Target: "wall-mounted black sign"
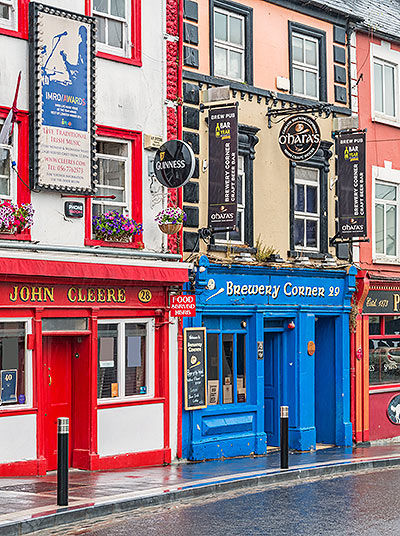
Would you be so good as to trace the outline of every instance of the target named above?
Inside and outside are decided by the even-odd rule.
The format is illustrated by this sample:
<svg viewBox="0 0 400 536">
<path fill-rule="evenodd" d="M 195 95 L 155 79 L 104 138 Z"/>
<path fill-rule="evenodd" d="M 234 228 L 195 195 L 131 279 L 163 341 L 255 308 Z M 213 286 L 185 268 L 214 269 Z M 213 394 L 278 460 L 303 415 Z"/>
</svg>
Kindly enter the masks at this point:
<svg viewBox="0 0 400 536">
<path fill-rule="evenodd" d="M 282 126 L 279 136 L 279 144 L 282 151 L 286 157 L 294 161 L 305 161 L 311 158 L 318 150 L 321 140 L 321 136 L 319 126 L 312 117 L 304 115 L 297 115 L 289 118 Z"/>
<path fill-rule="evenodd" d="M 363 313 L 366 313 L 374 315 L 378 314 L 387 313 L 391 314 L 396 313 L 400 313 L 400 290 L 398 291 L 379 289 L 381 290 L 370 290 L 364 302 L 363 309 Z"/>
<path fill-rule="evenodd" d="M 84 207 L 83 203 L 80 202 L 66 201 L 64 205 L 65 216 L 72 218 L 82 218 L 84 214 Z"/>
<path fill-rule="evenodd" d="M 212 109 L 209 112 L 209 189 L 208 226 L 213 229 L 235 230 L 237 225 L 237 183 L 238 161 L 238 129 L 237 106 L 224 108 Z"/>
<path fill-rule="evenodd" d="M 207 383 L 206 364 L 206 328 L 184 328 L 184 375 L 185 407 L 186 410 L 199 409 L 207 406 L 207 402 L 206 387 Z"/>
<path fill-rule="evenodd" d="M 340 134 L 337 139 L 337 154 L 338 158 L 337 167 L 338 179 L 337 186 L 338 196 L 339 236 L 343 238 L 360 237 L 367 237 L 366 206 L 365 167 L 365 132 L 356 132 L 348 134 Z"/>
<path fill-rule="evenodd" d="M 195 166 L 195 159 L 194 154 L 190 146 L 185 142 L 181 140 L 170 140 L 163 144 L 156 153 L 154 161 L 154 169 L 156 177 L 161 184 L 168 188 L 177 188 L 181 187 L 189 181 L 193 174 Z"/>
<path fill-rule="evenodd" d="M 390 421 L 394 424 L 399 425 L 400 423 L 400 395 L 395 395 L 389 402 L 387 409 L 387 415 Z"/>
</svg>

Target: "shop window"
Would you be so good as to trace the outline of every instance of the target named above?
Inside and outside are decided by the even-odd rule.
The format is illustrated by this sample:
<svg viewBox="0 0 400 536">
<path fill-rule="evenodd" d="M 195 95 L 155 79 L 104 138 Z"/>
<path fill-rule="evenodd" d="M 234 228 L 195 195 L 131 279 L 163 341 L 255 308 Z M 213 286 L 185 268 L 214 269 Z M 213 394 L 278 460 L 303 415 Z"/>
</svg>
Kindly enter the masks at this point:
<svg viewBox="0 0 400 536">
<path fill-rule="evenodd" d="M 399 201 L 398 185 L 376 181 L 375 186 L 374 220 L 375 228 L 375 252 L 377 256 L 390 257 L 397 257 L 397 247 L 398 235 L 397 231 L 398 221 L 398 199 Z"/>
<path fill-rule="evenodd" d="M 296 95 L 308 98 L 326 101 L 327 97 L 326 84 L 326 37 L 325 32 L 293 22 L 289 22 L 289 50 L 290 66 L 291 92 Z"/>
<path fill-rule="evenodd" d="M 399 75 L 400 53 L 383 44 L 379 45 L 375 44 L 371 44 L 371 90 L 372 120 L 399 126 L 400 124 L 400 117 L 398 96 L 399 92 Z"/>
<path fill-rule="evenodd" d="M 27 357 L 26 344 L 26 322 L 19 322 L 12 321 L 8 322 L 0 322 L 0 367 L 2 379 L 0 400 L 2 407 L 14 404 L 22 405 L 28 403 L 28 377 L 30 368 Z"/>
<path fill-rule="evenodd" d="M 124 321 L 100 321 L 98 327 L 98 399 L 105 399 L 152 395 L 154 382 L 153 363 L 152 326 L 150 321 L 136 321 L 126 320 Z"/>
<path fill-rule="evenodd" d="M 400 316 L 369 316 L 369 371 L 370 385 L 400 384 Z"/>
<path fill-rule="evenodd" d="M 106 58 L 136 65 L 141 65 L 141 0 L 86 0 L 86 14 L 95 17 L 96 21 L 96 37 L 98 56 Z"/>
<path fill-rule="evenodd" d="M 242 5 L 224 0 L 212 0 L 210 3 L 210 37 L 211 71 L 212 75 L 252 84 L 252 9 Z"/>
<path fill-rule="evenodd" d="M 246 333 L 228 333 L 224 332 L 213 333 L 207 332 L 207 367 L 208 389 L 208 405 L 240 403 L 246 402 Z"/>
</svg>

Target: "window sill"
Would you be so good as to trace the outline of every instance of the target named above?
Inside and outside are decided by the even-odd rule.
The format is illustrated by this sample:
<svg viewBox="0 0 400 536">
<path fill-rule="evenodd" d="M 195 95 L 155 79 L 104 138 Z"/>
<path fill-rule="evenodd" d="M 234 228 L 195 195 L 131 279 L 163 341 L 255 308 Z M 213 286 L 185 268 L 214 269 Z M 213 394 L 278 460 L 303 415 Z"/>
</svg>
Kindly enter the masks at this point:
<svg viewBox="0 0 400 536">
<path fill-rule="evenodd" d="M 115 248 L 119 248 L 144 249 L 144 245 L 142 241 L 138 239 L 131 242 L 119 242 L 107 241 L 92 239 L 84 239 L 84 246 L 98 246 Z M 1 234 L 0 237 L 1 239 Z"/>
<path fill-rule="evenodd" d="M 27 233 L 18 233 L 20 234 L 14 233 L 15 234 L 1 233 L 0 231 L 0 240 L 8 240 L 27 241 L 31 242 L 31 236 L 29 232 Z"/>
<path fill-rule="evenodd" d="M 115 54 L 108 52 L 107 52 L 100 51 L 96 52 L 96 57 L 112 61 L 117 61 L 115 62 L 123 63 L 140 67 L 142 66 L 142 62 L 140 57 L 128 57 Z"/>
<path fill-rule="evenodd" d="M 324 260 L 326 257 L 331 258 L 333 257 L 329 254 L 316 251 L 308 250 L 291 250 L 287 252 L 288 256 L 295 259 L 303 257 L 307 257 L 311 259 Z"/>
<path fill-rule="evenodd" d="M 377 115 L 373 115 L 371 119 L 372 121 L 373 122 L 380 123 L 395 127 L 400 128 L 400 120 L 393 118 L 382 116 Z"/>
<path fill-rule="evenodd" d="M 227 246 L 229 245 L 217 244 L 211 244 L 207 247 L 209 251 L 220 252 L 227 252 L 228 248 L 235 253 L 248 253 L 255 254 L 257 251 L 257 249 L 252 247 L 247 246 L 235 245 Z"/>
<path fill-rule="evenodd" d="M 144 395 L 141 399 L 139 394 L 139 396 L 132 399 L 126 399 L 116 398 L 115 401 L 108 399 L 104 401 L 98 400 L 97 405 L 97 409 L 105 409 L 110 408 L 131 406 L 147 404 L 159 404 L 165 402 L 165 398 L 155 398 L 148 395 Z"/>
<path fill-rule="evenodd" d="M 395 265 L 397 265 L 400 263 L 400 259 L 396 257 L 390 258 L 391 257 L 386 257 L 378 258 L 380 257 L 375 257 L 372 262 L 375 264 Z"/>
<path fill-rule="evenodd" d="M 17 414 L 36 414 L 38 410 L 36 408 L 32 408 L 31 406 L 27 407 L 22 405 L 18 405 L 2 406 L 0 409 L 0 417 L 7 416 L 11 416 Z"/>
<path fill-rule="evenodd" d="M 2 27 L 0 27 L 0 35 L 4 35 L 17 38 L 24 39 L 28 39 L 28 33 L 20 30 Z"/>
</svg>

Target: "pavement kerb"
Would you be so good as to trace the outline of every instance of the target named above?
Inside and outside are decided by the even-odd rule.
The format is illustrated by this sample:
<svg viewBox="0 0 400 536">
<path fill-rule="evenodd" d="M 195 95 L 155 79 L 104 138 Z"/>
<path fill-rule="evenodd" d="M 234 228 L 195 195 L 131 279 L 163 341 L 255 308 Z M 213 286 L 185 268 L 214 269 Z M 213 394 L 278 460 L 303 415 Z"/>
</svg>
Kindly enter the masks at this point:
<svg viewBox="0 0 400 536">
<path fill-rule="evenodd" d="M 186 489 L 180 489 L 144 496 L 122 499 L 115 502 L 105 502 L 95 505 L 60 508 L 55 512 L 48 515 L 0 524 L 0 536 L 18 536 L 41 530 L 53 528 L 81 521 L 85 521 L 110 515 L 130 511 L 142 507 L 157 506 L 188 498 L 194 498 L 226 491 L 255 487 L 267 484 L 271 487 L 275 484 L 287 483 L 320 476 L 329 476 L 377 468 L 392 467 L 400 465 L 400 457 L 398 458 L 388 458 L 335 463 L 318 466 L 293 469 L 257 476 L 247 476 L 243 478 L 238 477 L 233 480 L 227 475 L 217 482 L 208 484 L 193 485 Z"/>
</svg>

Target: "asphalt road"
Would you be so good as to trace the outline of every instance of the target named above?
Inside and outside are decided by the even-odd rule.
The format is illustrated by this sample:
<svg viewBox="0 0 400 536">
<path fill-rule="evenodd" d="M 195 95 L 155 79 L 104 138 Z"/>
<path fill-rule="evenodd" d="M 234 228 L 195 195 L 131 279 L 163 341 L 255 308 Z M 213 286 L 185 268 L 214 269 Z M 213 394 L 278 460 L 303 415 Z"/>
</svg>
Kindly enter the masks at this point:
<svg viewBox="0 0 400 536">
<path fill-rule="evenodd" d="M 207 498 L 193 499 L 162 507 L 146 508 L 122 515 L 72 527 L 68 526 L 41 532 L 42 536 L 133 536 L 233 536 L 274 535 L 305 536 L 326 535 L 339 536 L 356 535 L 381 536 L 400 535 L 400 469 L 391 469 L 302 483 L 285 487 L 230 492 Z"/>
</svg>

